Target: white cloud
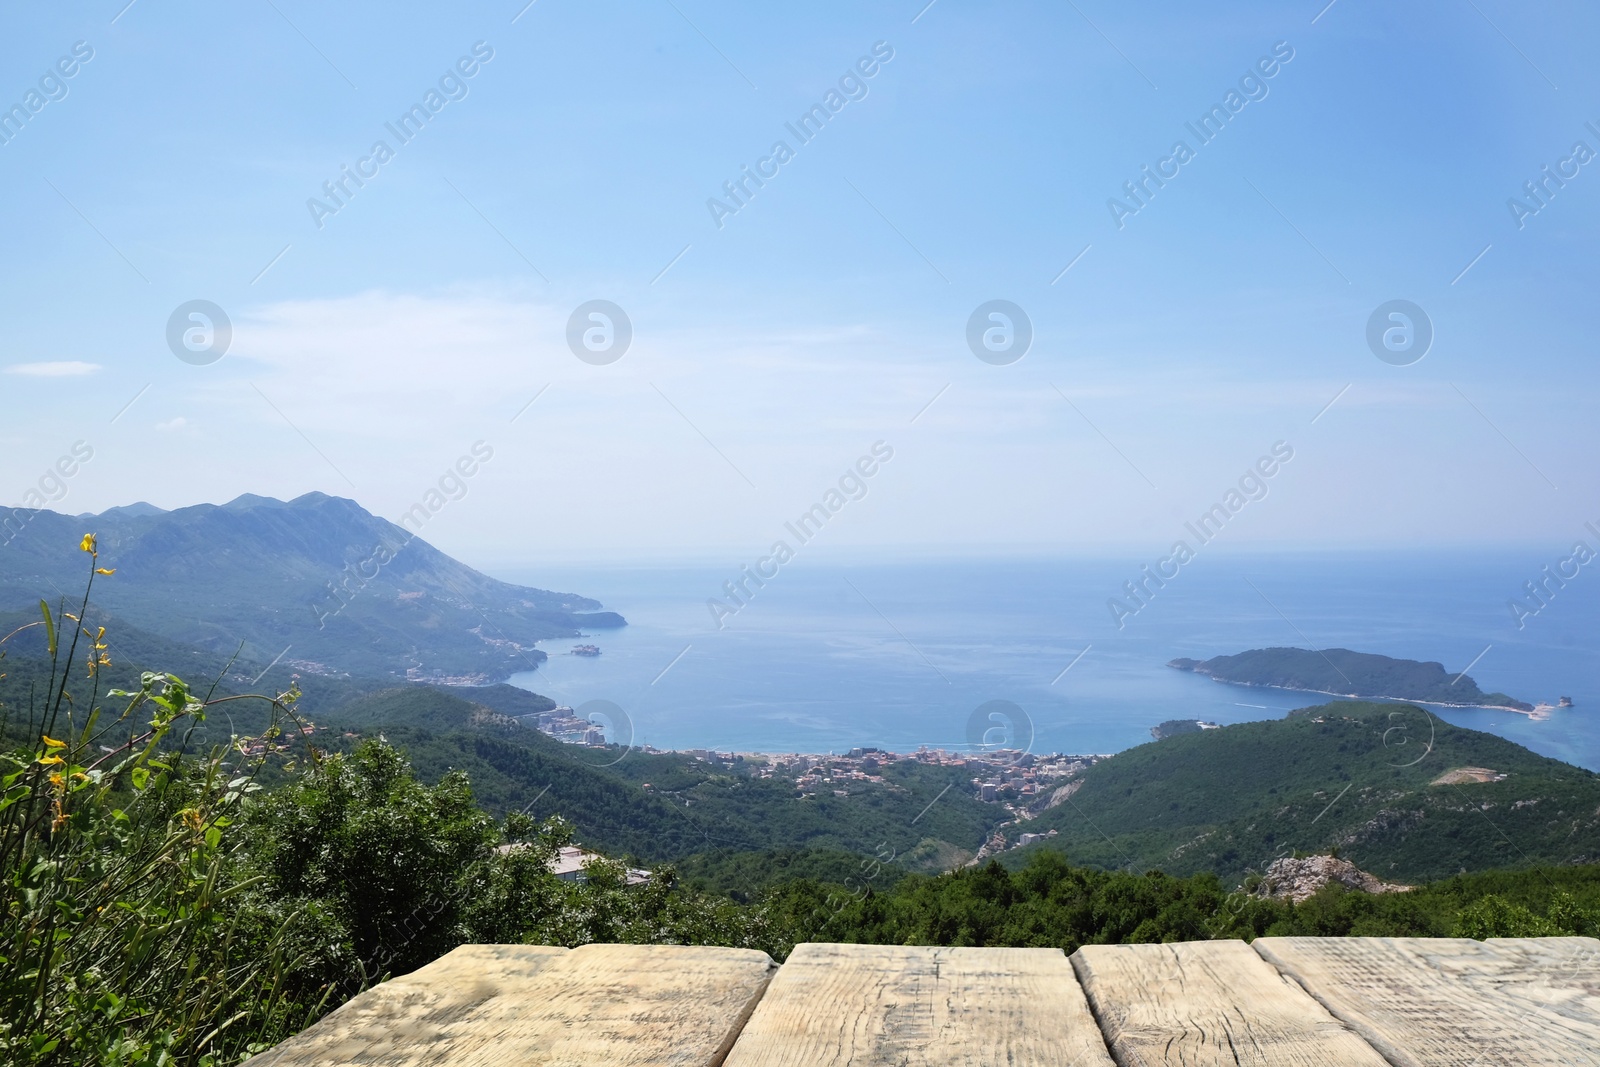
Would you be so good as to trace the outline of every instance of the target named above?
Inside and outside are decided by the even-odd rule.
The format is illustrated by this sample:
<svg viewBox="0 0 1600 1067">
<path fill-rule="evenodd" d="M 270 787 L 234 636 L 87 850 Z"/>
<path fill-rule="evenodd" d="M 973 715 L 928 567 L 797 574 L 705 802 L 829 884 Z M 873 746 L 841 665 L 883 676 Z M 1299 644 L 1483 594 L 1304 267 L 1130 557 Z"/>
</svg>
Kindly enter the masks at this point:
<svg viewBox="0 0 1600 1067">
<path fill-rule="evenodd" d="M 101 369 L 100 365 L 81 361 L 51 361 L 10 365 L 4 368 L 4 373 L 13 375 L 50 378 L 61 377 L 82 377 L 96 373 Z"/>
<path fill-rule="evenodd" d="M 1273 489 L 1272 503 L 1230 540 L 1371 539 L 1373 514 L 1384 514 L 1383 536 L 1426 538 L 1464 490 L 1461 480 L 1419 479 L 1416 464 L 1395 464 L 1395 439 L 1430 441 L 1428 456 L 1472 455 L 1478 468 L 1522 462 L 1446 383 L 1416 376 L 1397 378 L 1368 357 L 1355 368 L 1308 359 L 1283 360 L 1268 374 L 1213 358 L 1107 352 L 1092 342 L 1042 339 L 1021 363 L 997 369 L 967 352 L 959 316 L 897 329 L 759 322 L 694 323 L 661 296 L 625 302 L 635 327 L 633 345 L 619 363 L 592 367 L 566 349 L 567 302 L 510 288 L 414 294 L 378 291 L 241 308 L 230 358 L 205 375 L 187 375 L 167 397 L 174 410 L 202 412 L 207 448 L 194 448 L 195 423 L 181 416 L 147 422 L 161 432 L 121 442 L 118 457 L 188 488 L 173 505 L 252 492 L 289 498 L 312 489 L 353 497 L 374 512 L 397 520 L 478 444 L 494 450 L 463 496 L 426 528 L 429 541 L 467 558 L 731 552 L 763 547 L 879 438 L 892 444 L 897 456 L 848 520 L 828 529 L 829 545 L 1155 545 L 1279 438 L 1291 441 L 1301 457 Z M 1521 492 L 1545 491 L 1536 474 L 1514 470 Z M 1502 514 L 1517 517 L 1527 502 L 1515 496 L 1497 500 Z M 1503 399 L 1486 414 L 1509 421 L 1519 408 Z M 1477 403 L 1485 391 L 1463 383 Z"/>
</svg>

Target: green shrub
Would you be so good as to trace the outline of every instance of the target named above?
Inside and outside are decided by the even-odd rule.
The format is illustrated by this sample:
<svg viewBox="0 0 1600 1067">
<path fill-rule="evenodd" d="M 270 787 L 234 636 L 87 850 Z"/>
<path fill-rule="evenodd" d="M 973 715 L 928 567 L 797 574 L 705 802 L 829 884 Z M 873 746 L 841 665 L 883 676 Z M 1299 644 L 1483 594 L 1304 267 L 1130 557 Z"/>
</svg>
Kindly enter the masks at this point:
<svg viewBox="0 0 1600 1067">
<path fill-rule="evenodd" d="M 252 883 L 240 874 L 237 821 L 254 784 L 237 745 L 199 756 L 186 753 L 177 733 L 203 719 L 208 704 L 173 675 L 145 673 L 137 691 L 104 694 L 125 702 L 109 717 L 98 706 L 100 671 L 110 665 L 102 628 L 93 634 L 82 624 L 88 592 L 77 614 L 55 613 L 42 601 L 40 622 L 51 667 L 49 690 L 28 712 L 26 749 L 0 754 L 0 901 L 0 1057 L 17 1064 L 206 1065 L 232 1061 L 252 1043 L 295 1032 L 317 1009 L 288 1001 L 279 984 L 290 921 L 268 933 L 239 904 Z M 77 669 L 79 649 L 88 645 L 83 672 Z M 92 534 L 81 547 L 94 557 Z"/>
<path fill-rule="evenodd" d="M 1600 917 L 1579 907 L 1569 894 L 1557 893 L 1551 903 L 1545 916 L 1540 916 L 1526 906 L 1510 901 L 1496 894 L 1489 894 L 1462 909 L 1456 921 L 1455 935 L 1482 940 L 1495 937 L 1590 936 L 1600 931 Z"/>
</svg>

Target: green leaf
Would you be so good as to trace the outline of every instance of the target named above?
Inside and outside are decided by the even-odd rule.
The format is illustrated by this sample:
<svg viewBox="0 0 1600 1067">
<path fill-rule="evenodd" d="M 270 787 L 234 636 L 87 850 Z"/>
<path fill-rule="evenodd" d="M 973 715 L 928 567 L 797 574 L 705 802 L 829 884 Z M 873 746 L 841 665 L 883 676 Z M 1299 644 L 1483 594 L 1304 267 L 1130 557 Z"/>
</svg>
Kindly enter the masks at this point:
<svg viewBox="0 0 1600 1067">
<path fill-rule="evenodd" d="M 48 652 L 53 656 L 57 651 L 57 638 L 55 624 L 48 603 L 42 598 L 39 603 L 47 633 L 48 643 Z"/>
<path fill-rule="evenodd" d="M 134 788 L 140 790 L 144 789 L 149 776 L 149 772 L 148 768 L 140 766 L 134 768 L 131 772 L 131 778 Z"/>
</svg>

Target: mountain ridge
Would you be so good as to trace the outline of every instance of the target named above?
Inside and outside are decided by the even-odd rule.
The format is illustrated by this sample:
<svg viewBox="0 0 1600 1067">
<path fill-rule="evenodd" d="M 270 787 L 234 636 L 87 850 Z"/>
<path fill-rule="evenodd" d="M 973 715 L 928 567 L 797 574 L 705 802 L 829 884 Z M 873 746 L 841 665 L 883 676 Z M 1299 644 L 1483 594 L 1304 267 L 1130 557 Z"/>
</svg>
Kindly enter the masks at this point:
<svg viewBox="0 0 1600 1067">
<path fill-rule="evenodd" d="M 100 565 L 118 572 L 97 580 L 94 600 L 106 613 L 171 640 L 214 651 L 242 653 L 249 660 L 265 664 L 287 655 L 304 672 L 477 684 L 501 681 L 516 671 L 536 669 L 546 658 L 536 641 L 582 636 L 585 629 L 622 627 L 627 621 L 588 597 L 501 582 L 447 556 L 414 533 L 368 512 L 353 500 L 309 492 L 288 502 L 246 493 L 222 505 L 202 504 L 166 511 L 144 503 L 113 508 L 96 515 L 70 516 L 44 509 L 0 508 L 0 609 L 22 607 L 51 592 L 71 600 L 87 575 L 87 557 L 77 550 L 83 533 L 97 534 Z"/>
</svg>

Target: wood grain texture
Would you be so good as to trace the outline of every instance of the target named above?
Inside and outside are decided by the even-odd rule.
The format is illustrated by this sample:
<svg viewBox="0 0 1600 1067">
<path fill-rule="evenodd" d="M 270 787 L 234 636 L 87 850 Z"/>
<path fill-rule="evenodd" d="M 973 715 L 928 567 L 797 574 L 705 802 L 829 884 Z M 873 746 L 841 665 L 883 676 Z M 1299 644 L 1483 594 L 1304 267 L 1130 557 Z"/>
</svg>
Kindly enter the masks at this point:
<svg viewBox="0 0 1600 1067">
<path fill-rule="evenodd" d="M 1267 938 L 1255 941 L 1256 950 L 1401 1067 L 1486 1067 L 1491 1064 L 1544 1065 L 1600 1064 L 1600 942 L 1590 938 L 1492 939 L 1484 943 L 1466 939 L 1385 938 Z"/>
<path fill-rule="evenodd" d="M 537 977 L 549 963 L 570 951 L 565 948 L 538 946 L 465 945 L 417 971 L 385 982 L 351 999 L 304 1032 L 247 1061 L 250 1067 L 319 1067 L 347 1064 L 393 1064 L 399 1067 L 439 1062 L 434 1058 L 447 1033 L 478 1006 L 504 992 L 535 987 Z"/>
<path fill-rule="evenodd" d="M 251 1067 L 425 1067 L 718 1067 L 768 983 L 774 964 L 763 952 L 739 949 L 668 946 L 590 945 L 571 950 L 510 946 L 467 946 L 424 968 L 362 995 L 303 1034 L 248 1062 Z"/>
<path fill-rule="evenodd" d="M 1040 948 L 944 948 L 824 944 L 798 945 L 779 972 L 728 1056 L 726 1067 L 921 1067 L 925 1065 L 1111 1067 L 1111 1060 L 1070 965 L 1061 950 Z"/>
<path fill-rule="evenodd" d="M 1071 959 L 1118 1064 L 1124 1067 L 1171 1064 L 1238 1067 L 1389 1067 L 1381 1056 L 1295 984 L 1286 979 L 1242 941 L 1211 941 L 1172 944 L 1081 947 Z"/>
</svg>

